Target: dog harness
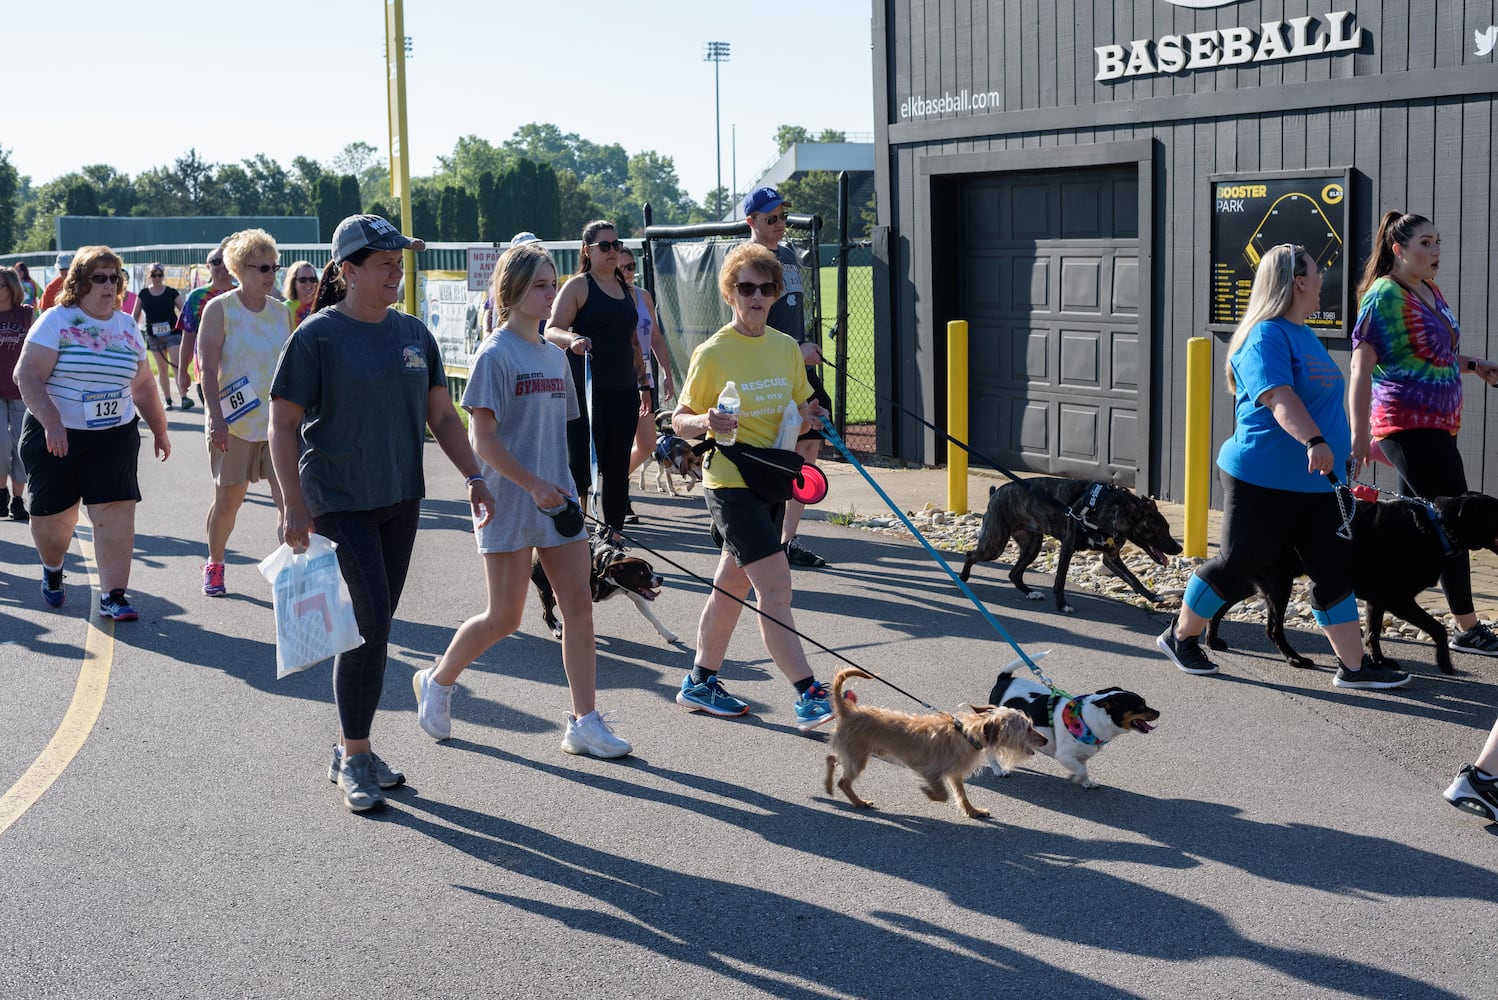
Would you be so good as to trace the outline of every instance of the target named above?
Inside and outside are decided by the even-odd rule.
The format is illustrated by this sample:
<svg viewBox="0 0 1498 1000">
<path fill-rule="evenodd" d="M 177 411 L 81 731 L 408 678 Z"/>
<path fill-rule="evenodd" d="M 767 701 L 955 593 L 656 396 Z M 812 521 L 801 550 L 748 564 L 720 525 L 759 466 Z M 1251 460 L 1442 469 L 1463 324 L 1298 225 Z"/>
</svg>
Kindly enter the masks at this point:
<svg viewBox="0 0 1498 1000">
<path fill-rule="evenodd" d="M 662 433 L 657 438 L 654 455 L 657 460 L 663 464 L 673 465 L 672 452 L 675 442 L 682 440 L 674 434 Z"/>
<path fill-rule="evenodd" d="M 1080 497 L 1067 511 L 1067 516 L 1078 523 L 1090 540 L 1099 543 L 1095 546 L 1110 548 L 1120 544 L 1120 540 L 1110 536 L 1104 536 L 1100 527 L 1090 519 L 1105 493 L 1115 488 L 1108 484 L 1096 481 L 1087 492 Z"/>
<path fill-rule="evenodd" d="M 1060 723 L 1078 742 L 1088 745 L 1104 746 L 1106 742 L 1093 733 L 1082 717 L 1078 700 L 1068 698 L 1060 713 Z M 1047 713 L 1052 729 L 1056 728 L 1056 707 L 1063 699 L 1062 695 L 1054 694 L 1049 698 Z"/>
</svg>

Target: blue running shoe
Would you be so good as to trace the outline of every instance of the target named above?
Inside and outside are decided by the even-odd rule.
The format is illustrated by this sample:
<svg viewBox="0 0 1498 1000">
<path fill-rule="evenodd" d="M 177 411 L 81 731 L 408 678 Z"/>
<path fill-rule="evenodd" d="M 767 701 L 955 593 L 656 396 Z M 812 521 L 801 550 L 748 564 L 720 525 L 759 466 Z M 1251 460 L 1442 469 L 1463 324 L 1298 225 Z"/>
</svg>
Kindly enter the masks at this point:
<svg viewBox="0 0 1498 1000">
<path fill-rule="evenodd" d="M 829 721 L 834 717 L 830 704 L 830 690 L 820 682 L 814 682 L 796 702 L 795 707 L 798 728 L 804 732 L 815 728 Z"/>
<path fill-rule="evenodd" d="M 703 711 L 716 716 L 728 717 L 745 715 L 750 709 L 747 703 L 728 694 L 716 674 L 701 684 L 694 683 L 689 673 L 684 679 L 676 697 L 677 703 L 691 711 Z"/>
<path fill-rule="evenodd" d="M 114 588 L 108 595 L 100 597 L 99 608 L 99 616 L 117 621 L 135 621 L 139 619 L 137 613 L 129 603 L 124 588 Z"/>
<path fill-rule="evenodd" d="M 44 572 L 41 587 L 41 593 L 47 605 L 54 609 L 61 608 L 65 604 L 66 596 L 63 580 L 63 572 L 60 568 L 54 571 L 44 568 Z"/>
</svg>

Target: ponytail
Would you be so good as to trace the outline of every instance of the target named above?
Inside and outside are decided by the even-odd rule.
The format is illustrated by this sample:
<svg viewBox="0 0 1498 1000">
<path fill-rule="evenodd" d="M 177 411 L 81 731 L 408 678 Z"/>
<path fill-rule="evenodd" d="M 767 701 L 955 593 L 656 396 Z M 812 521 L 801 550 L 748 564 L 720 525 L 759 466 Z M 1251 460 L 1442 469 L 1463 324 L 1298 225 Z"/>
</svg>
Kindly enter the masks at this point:
<svg viewBox="0 0 1498 1000">
<path fill-rule="evenodd" d="M 1355 296 L 1359 302 L 1376 280 L 1391 273 L 1395 260 L 1394 245 L 1407 245 L 1414 237 L 1416 230 L 1423 225 L 1431 225 L 1430 220 L 1420 215 L 1390 211 L 1385 213 L 1380 221 L 1374 240 L 1372 251 L 1367 262 Z"/>
</svg>

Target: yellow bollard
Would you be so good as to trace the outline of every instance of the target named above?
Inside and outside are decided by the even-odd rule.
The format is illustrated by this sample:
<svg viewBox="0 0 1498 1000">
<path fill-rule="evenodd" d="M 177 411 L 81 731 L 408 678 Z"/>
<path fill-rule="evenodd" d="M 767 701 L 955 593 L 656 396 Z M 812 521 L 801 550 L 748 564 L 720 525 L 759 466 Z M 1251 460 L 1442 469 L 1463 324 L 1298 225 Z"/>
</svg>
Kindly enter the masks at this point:
<svg viewBox="0 0 1498 1000">
<path fill-rule="evenodd" d="M 1203 337 L 1188 339 L 1186 371 L 1187 375 L 1185 445 L 1185 505 L 1184 556 L 1204 559 L 1207 554 L 1207 517 L 1210 499 L 1211 453 L 1211 339 Z"/>
<path fill-rule="evenodd" d="M 968 389 L 969 385 L 968 346 L 968 323 L 960 320 L 948 322 L 948 408 L 947 433 L 953 438 L 966 442 L 968 438 Z M 965 450 L 949 443 L 948 452 L 947 509 L 960 515 L 968 512 L 968 456 Z"/>
</svg>

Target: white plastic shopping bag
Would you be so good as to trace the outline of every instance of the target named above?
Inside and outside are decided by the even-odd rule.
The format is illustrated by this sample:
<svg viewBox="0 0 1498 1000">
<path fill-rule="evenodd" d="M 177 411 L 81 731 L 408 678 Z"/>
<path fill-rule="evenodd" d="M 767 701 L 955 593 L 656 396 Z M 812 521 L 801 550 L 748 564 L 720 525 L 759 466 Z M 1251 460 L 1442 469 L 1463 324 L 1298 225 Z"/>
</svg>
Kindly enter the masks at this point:
<svg viewBox="0 0 1498 1000">
<path fill-rule="evenodd" d="M 799 409 L 794 401 L 788 401 L 783 411 L 774 447 L 785 450 L 795 451 L 803 421 Z"/>
<path fill-rule="evenodd" d="M 307 668 L 323 660 L 357 647 L 364 641 L 359 633 L 349 592 L 339 567 L 334 544 L 327 538 L 314 533 L 305 552 L 298 553 L 285 543 L 259 564 L 259 570 L 272 585 L 277 638 L 277 679 Z"/>
</svg>

